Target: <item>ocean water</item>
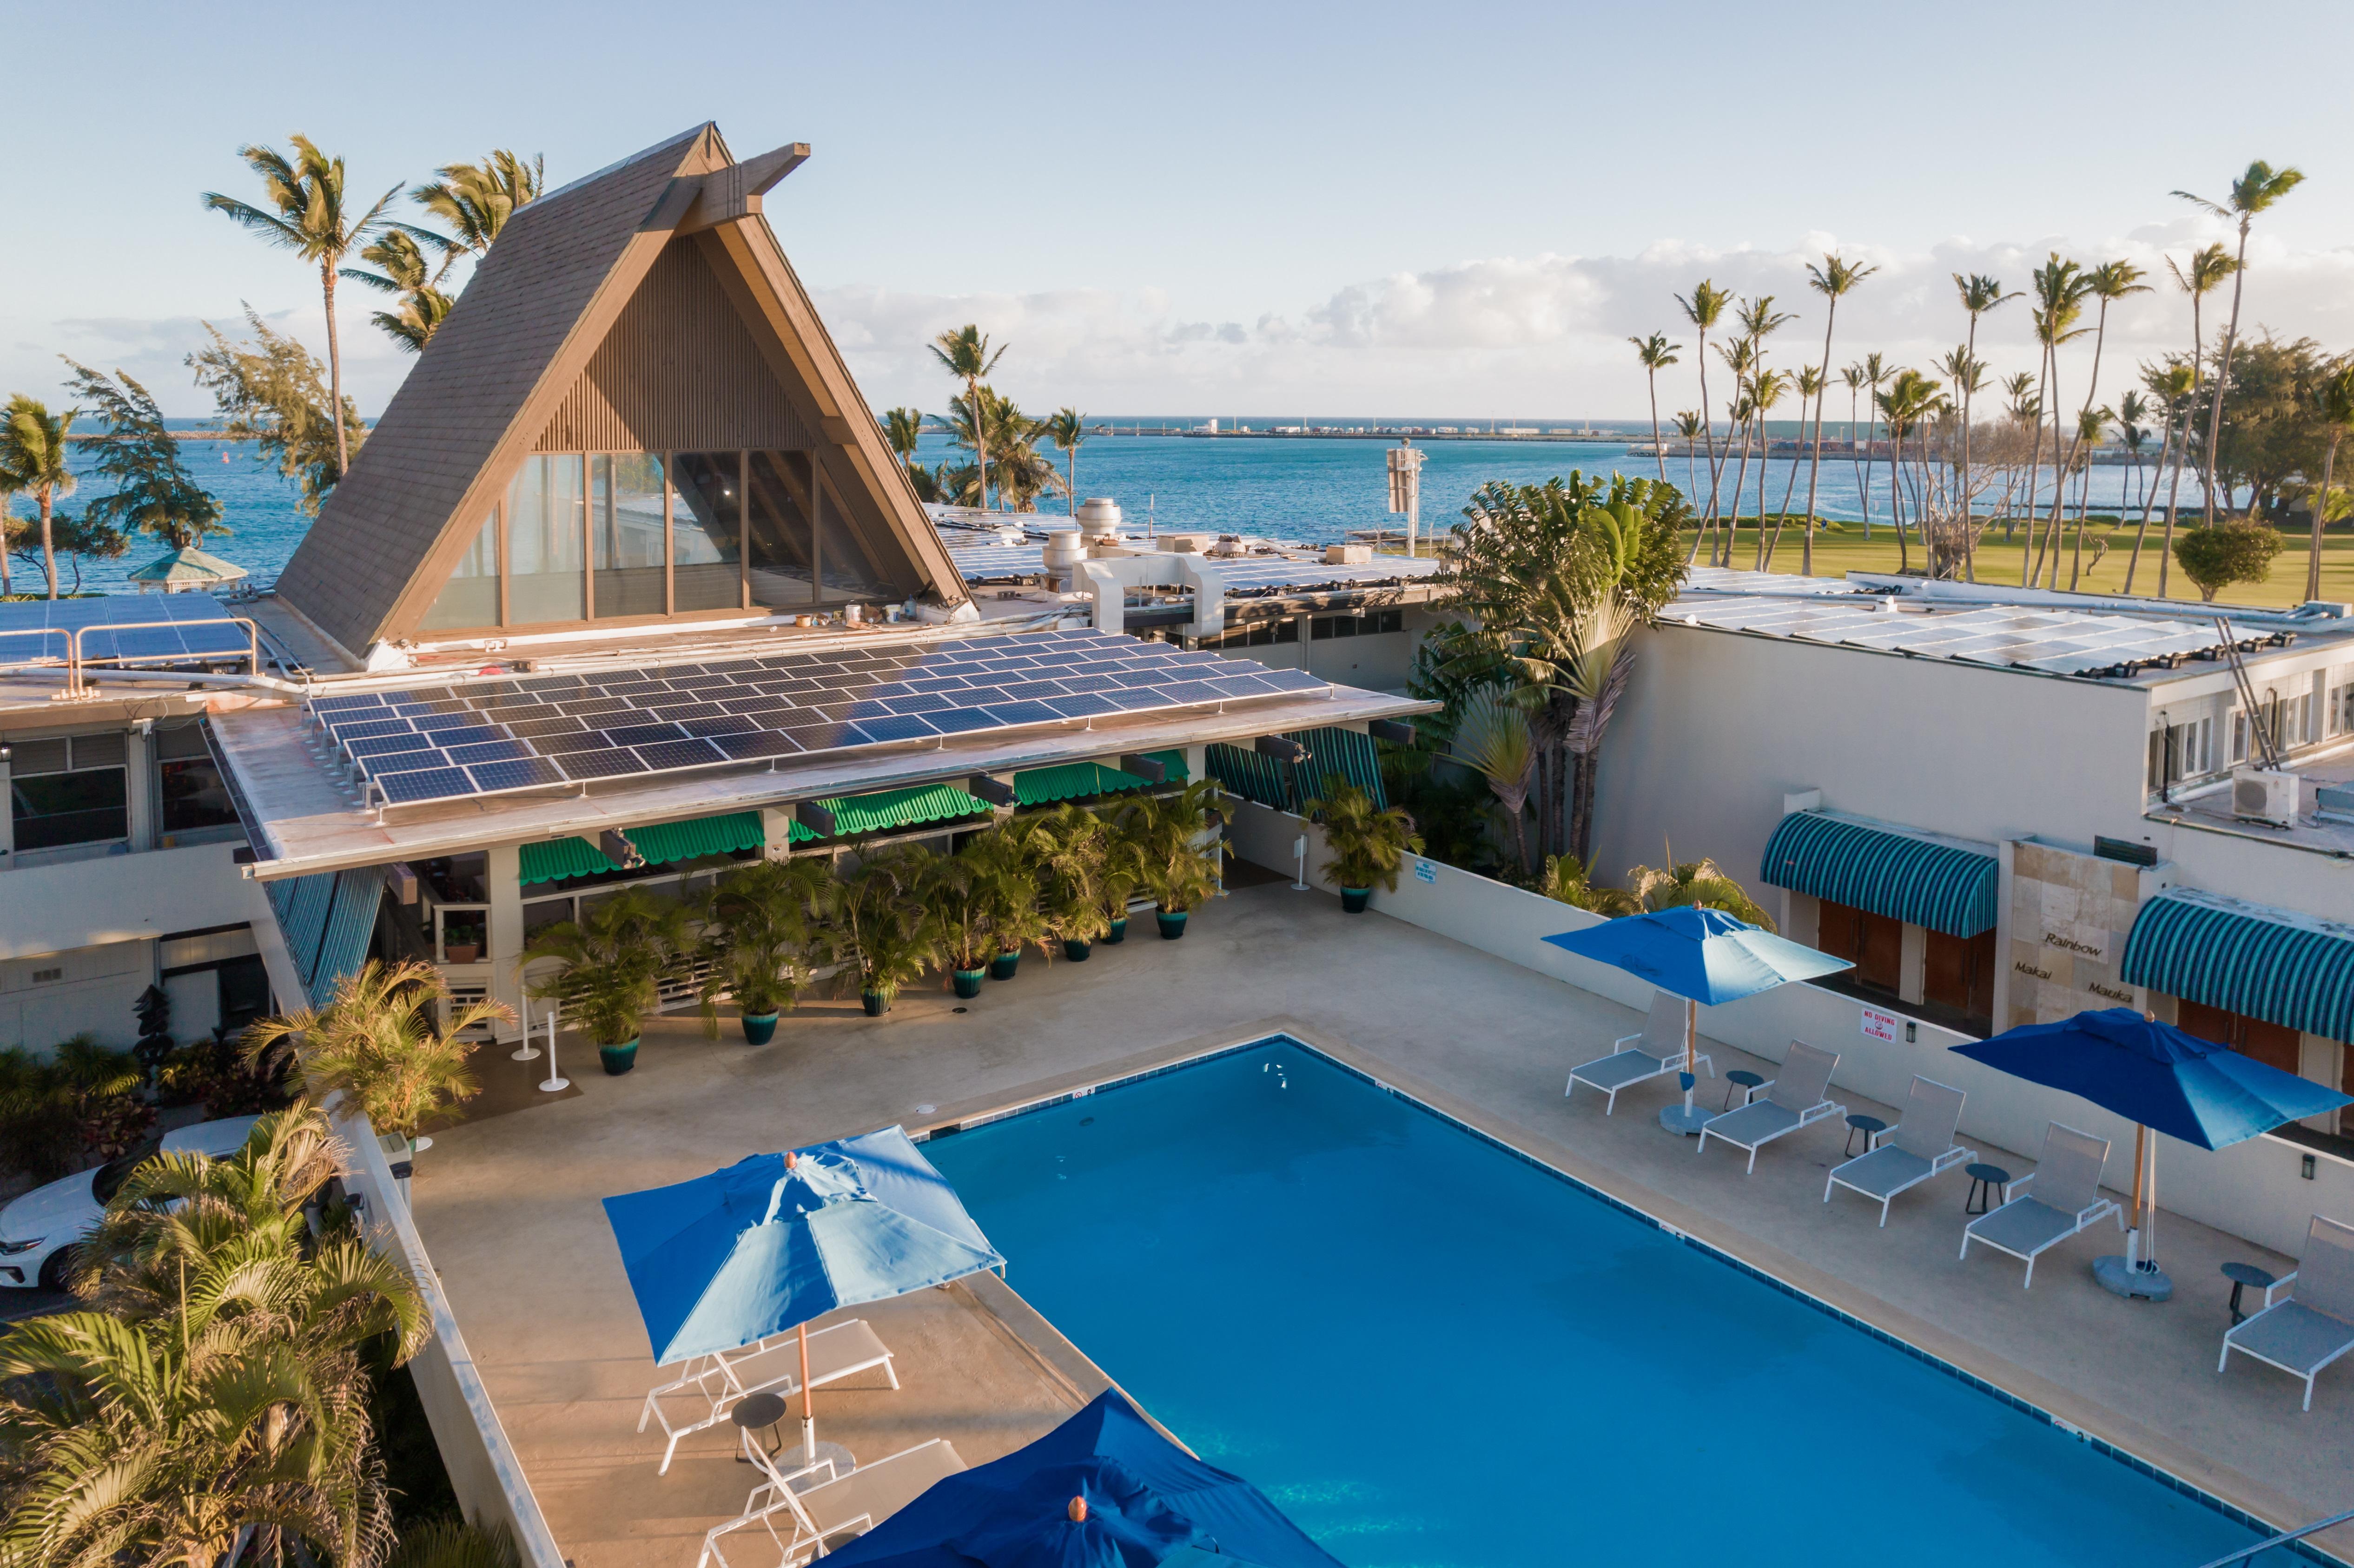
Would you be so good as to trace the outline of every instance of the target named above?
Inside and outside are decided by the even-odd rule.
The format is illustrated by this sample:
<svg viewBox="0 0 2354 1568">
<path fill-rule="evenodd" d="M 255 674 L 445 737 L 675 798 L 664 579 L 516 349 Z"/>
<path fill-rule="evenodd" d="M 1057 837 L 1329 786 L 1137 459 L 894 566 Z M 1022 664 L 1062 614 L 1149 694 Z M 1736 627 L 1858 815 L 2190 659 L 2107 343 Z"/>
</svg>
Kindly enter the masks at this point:
<svg viewBox="0 0 2354 1568">
<path fill-rule="evenodd" d="M 1097 435 L 1078 452 L 1077 489 L 1081 497 L 1112 496 L 1130 522 L 1182 530 L 1226 532 L 1312 543 L 1335 542 L 1352 530 L 1403 525 L 1385 511 L 1385 441 L 1363 440 Z M 258 457 L 252 443 L 189 441 L 185 460 L 202 483 L 222 502 L 232 536 L 207 545 L 211 552 L 249 568 L 257 586 L 273 581 L 308 528 L 293 486 Z M 1658 477 L 1659 462 L 1611 444 L 1466 440 L 1426 443 L 1422 525 L 1442 531 L 1457 521 L 1474 491 L 1490 480 L 1530 484 L 1574 471 Z M 1823 516 L 1853 522 L 1863 517 L 1858 472 L 1849 461 L 1826 459 L 1817 506 Z M 143 537 L 118 561 L 82 563 L 84 591 L 125 591 L 128 573 L 163 552 Z M 1776 460 L 1765 465 L 1766 511 L 1805 507 L 1807 463 Z M 2096 468 L 2092 474 L 2092 506 L 2111 510 L 2138 495 L 2129 469 Z M 1668 478 L 1681 488 L 1706 485 L 1706 465 L 1669 459 Z M 928 434 L 919 445 L 918 460 L 928 466 L 960 456 L 943 435 Z M 1871 474 L 1872 519 L 1887 517 L 1887 464 Z M 11 564 L 21 592 L 40 575 L 21 546 Z M 1752 461 L 1741 500 L 1744 512 L 1755 512 L 1759 465 Z M 93 478 L 60 504 L 72 514 L 101 491 Z M 92 471 L 90 449 L 80 448 L 73 463 L 85 475 Z M 1041 503 L 1049 514 L 1068 510 L 1059 495 Z M 13 503 L 18 518 L 30 515 L 30 501 L 21 496 Z M 70 564 L 60 561 L 62 587 L 74 586 Z M 1729 503 L 1734 470 L 1721 482 Z"/>
<path fill-rule="evenodd" d="M 2095 1563 L 2201 1563 L 2255 1539 L 2252 1531 L 2020 1412 L 1280 1039 L 925 1145 L 1009 1264 L 1010 1283 L 1204 1458 L 1254 1481 L 1329 1551 L 1354 1568 L 1514 1568 L 1552 1563 L 1791 1566 L 1879 1557 L 1912 1568 L 2078 1568 Z M 1826 1211 L 1823 1224 L 1870 1224 L 1868 1214 Z"/>
</svg>

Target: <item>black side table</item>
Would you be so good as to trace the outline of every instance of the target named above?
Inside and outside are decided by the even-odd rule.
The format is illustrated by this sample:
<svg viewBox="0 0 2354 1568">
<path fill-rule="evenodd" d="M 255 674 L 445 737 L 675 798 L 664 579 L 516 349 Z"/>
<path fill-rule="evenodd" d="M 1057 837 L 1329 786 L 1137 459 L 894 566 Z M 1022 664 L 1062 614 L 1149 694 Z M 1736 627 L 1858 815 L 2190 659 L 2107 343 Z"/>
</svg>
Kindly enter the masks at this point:
<svg viewBox="0 0 2354 1568">
<path fill-rule="evenodd" d="M 1723 1108 L 1728 1110 L 1735 1086 L 1745 1091 L 1753 1092 L 1766 1082 L 1761 1074 L 1746 1069 L 1734 1069 L 1727 1072 L 1725 1075 L 1728 1085 Z M 1744 1104 L 1748 1097 L 1744 1093 Z"/>
<path fill-rule="evenodd" d="M 779 1441 L 776 1429 L 788 1412 L 785 1400 L 774 1393 L 762 1392 L 749 1394 L 732 1407 L 728 1418 L 741 1432 L 743 1441 L 748 1444 L 753 1441 L 752 1434 L 758 1427 L 769 1428 L 770 1443 L 765 1451 L 773 1454 Z M 739 1452 L 737 1462 L 752 1463 L 748 1456 Z"/>
<path fill-rule="evenodd" d="M 1978 1214 L 1988 1212 L 1988 1198 L 1995 1198 L 1994 1207 L 2007 1202 L 2007 1185 L 2011 1178 L 2007 1170 L 1988 1163 L 1970 1163 L 1966 1168 L 1966 1173 L 1972 1179 L 1972 1186 L 1966 1201 L 1966 1213 Z"/>
<path fill-rule="evenodd" d="M 2266 1290 L 2276 1283 L 2275 1276 L 2253 1265 L 2237 1262 L 2227 1262 L 2221 1265 L 2221 1273 L 2232 1283 L 2229 1304 L 2232 1322 L 2234 1327 L 2243 1321 L 2247 1315 L 2242 1310 L 2243 1290 L 2249 1286 Z"/>
<path fill-rule="evenodd" d="M 1861 1113 L 1847 1115 L 1845 1119 L 1848 1129 L 1848 1139 L 1842 1153 L 1851 1157 L 1853 1138 L 1859 1130 L 1866 1135 L 1867 1153 L 1872 1147 L 1872 1138 L 1887 1129 L 1889 1124 L 1881 1118 Z"/>
</svg>

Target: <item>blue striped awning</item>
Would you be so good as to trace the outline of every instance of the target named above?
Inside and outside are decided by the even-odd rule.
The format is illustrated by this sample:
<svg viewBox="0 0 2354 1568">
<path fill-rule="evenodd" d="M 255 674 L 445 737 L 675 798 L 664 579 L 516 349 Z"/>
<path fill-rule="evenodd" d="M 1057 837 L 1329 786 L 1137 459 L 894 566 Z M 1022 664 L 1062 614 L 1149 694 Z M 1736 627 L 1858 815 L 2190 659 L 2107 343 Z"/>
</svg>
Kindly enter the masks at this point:
<svg viewBox="0 0 2354 1568">
<path fill-rule="evenodd" d="M 1820 812 L 1806 811 L 1786 814 L 1768 841 L 1759 875 L 1764 883 L 1862 909 L 1966 939 L 1993 929 L 1997 925 L 1999 863 L 1993 855 Z"/>
<path fill-rule="evenodd" d="M 2126 944 L 2119 972 L 2127 983 L 2338 1041 L 2354 1041 L 2354 927 L 2191 889 L 2168 889 L 2141 906 Z"/>
<path fill-rule="evenodd" d="M 1292 812 L 1301 811 L 1308 800 L 1322 796 L 1328 778 L 1337 775 L 1367 793 L 1378 808 L 1389 805 L 1374 744 L 1368 734 L 1335 726 L 1285 733 L 1284 737 L 1300 745 L 1310 755 L 1304 765 L 1281 762 L 1249 748 L 1214 743 L 1205 749 L 1206 771 L 1227 790 L 1264 806 Z"/>
</svg>

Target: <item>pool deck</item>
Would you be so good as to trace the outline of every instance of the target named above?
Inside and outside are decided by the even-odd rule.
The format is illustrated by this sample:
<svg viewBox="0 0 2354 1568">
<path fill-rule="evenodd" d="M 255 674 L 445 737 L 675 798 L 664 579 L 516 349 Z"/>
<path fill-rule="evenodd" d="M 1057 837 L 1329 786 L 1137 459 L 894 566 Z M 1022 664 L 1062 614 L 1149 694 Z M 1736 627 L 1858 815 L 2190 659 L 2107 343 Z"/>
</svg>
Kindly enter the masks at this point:
<svg viewBox="0 0 2354 1568">
<path fill-rule="evenodd" d="M 2219 1265 L 2238 1258 L 2282 1274 L 2294 1262 L 2168 1213 L 2158 1229 L 2178 1298 L 2165 1306 L 2122 1302 L 2093 1283 L 2091 1258 L 2119 1247 L 2109 1224 L 2044 1255 L 2029 1292 L 2017 1261 L 1979 1249 L 1957 1262 L 1967 1180 L 1957 1169 L 1897 1199 L 1886 1230 L 1861 1197 L 1821 1194 L 1847 1128 L 1831 1120 L 1768 1146 L 1747 1178 L 1739 1154 L 1665 1135 L 1655 1121 L 1672 1079 L 1628 1090 L 1607 1118 L 1598 1095 L 1562 1099 L 1566 1071 L 1641 1022 L 1619 1005 L 1380 915 L 1342 916 L 1333 897 L 1271 884 L 1242 889 L 1196 914 L 1184 941 L 1156 941 L 1149 927 L 1080 965 L 1024 959 L 1020 977 L 961 1005 L 944 991 L 906 993 L 883 1021 L 828 1001 L 787 1017 L 770 1047 L 705 1042 L 691 1015 L 652 1024 L 635 1073 L 605 1079 L 583 1047 L 567 1040 L 565 1063 L 582 1092 L 447 1129 L 418 1161 L 412 1200 L 424 1239 L 551 1527 L 575 1568 L 691 1568 L 703 1530 L 735 1512 L 751 1481 L 725 1426 L 684 1440 L 668 1477 L 656 1476 L 660 1438 L 634 1433 L 640 1399 L 656 1377 L 598 1199 L 697 1174 L 740 1157 L 888 1125 L 940 1126 L 1284 1030 L 1529 1154 L 2265 1520 L 2296 1525 L 2348 1507 L 2354 1453 L 2354 1358 L 2322 1374 L 2309 1414 L 2296 1382 L 2242 1358 L 2215 1373 L 2228 1289 Z M 1104 1385 L 1104 1375 L 1003 1287 L 985 1280 L 862 1310 L 900 1357 L 900 1393 L 868 1376 L 819 1393 L 820 1435 L 871 1457 L 938 1436 L 976 1465 L 1034 1438 Z M 482 1064 L 486 1074 L 541 1075 L 499 1052 Z M 2031 1160 L 1985 1145 L 1981 1156 L 2024 1175 Z M 2354 1529 L 2316 1542 L 2354 1560 Z M 1758 1063 L 1714 1044 L 1717 1071 Z M 1722 1077 L 1701 1085 L 1710 1106 L 1724 1096 Z M 1842 1093 L 1852 1110 L 1895 1114 Z"/>
</svg>

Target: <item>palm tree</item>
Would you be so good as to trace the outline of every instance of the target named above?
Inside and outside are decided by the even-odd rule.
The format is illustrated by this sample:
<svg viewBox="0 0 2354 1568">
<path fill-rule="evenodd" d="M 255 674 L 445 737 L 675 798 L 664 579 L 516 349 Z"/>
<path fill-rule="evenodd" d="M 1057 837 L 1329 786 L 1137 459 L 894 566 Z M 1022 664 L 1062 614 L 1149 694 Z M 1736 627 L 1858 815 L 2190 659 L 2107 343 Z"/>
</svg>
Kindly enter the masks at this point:
<svg viewBox="0 0 2354 1568">
<path fill-rule="evenodd" d="M 379 1132 L 415 1139 L 423 1123 L 474 1097 L 481 1086 L 467 1065 L 474 1044 L 468 1036 L 486 1022 L 514 1022 L 513 1010 L 488 999 L 456 1005 L 440 969 L 419 960 L 407 960 L 388 965 L 371 959 L 359 972 L 339 981 L 327 1005 L 262 1020 L 249 1027 L 242 1039 L 248 1062 L 260 1065 L 286 1054 L 317 1097 L 340 1092 Z"/>
<path fill-rule="evenodd" d="M 1734 297 L 1729 291 L 1719 290 L 1710 280 L 1703 279 L 1688 298 L 1677 296 L 1677 302 L 1698 334 L 1696 351 L 1700 376 L 1701 408 L 1703 412 L 1702 433 L 1711 467 L 1711 491 L 1706 504 L 1703 523 L 1712 523 L 1716 514 L 1719 466 L 1712 433 L 1712 422 L 1704 417 L 1709 405 L 1706 385 L 1706 334 L 1717 324 Z"/>
<path fill-rule="evenodd" d="M 989 339 L 973 324 L 938 334 L 929 349 L 939 364 L 965 385 L 967 408 L 981 406 L 981 381 L 993 370 L 1006 348 L 999 345 L 992 353 Z M 975 436 L 979 479 L 980 505 L 986 509 L 989 495 L 987 430 L 979 429 L 976 421 Z"/>
<path fill-rule="evenodd" d="M 1681 344 L 1670 344 L 1663 334 L 1656 332 L 1648 337 L 1628 336 L 1628 341 L 1636 346 L 1639 362 L 1646 369 L 1649 387 L 1654 453 L 1660 481 L 1665 483 L 1664 453 L 1659 444 L 1660 440 L 1655 376 L 1659 370 L 1680 362 L 1675 352 Z"/>
<path fill-rule="evenodd" d="M 1688 493 L 1697 491 L 1696 467 L 1697 449 L 1695 443 L 1699 441 L 1707 423 L 1705 415 L 1697 409 L 1677 412 L 1673 421 L 1681 438 L 1686 441 L 1688 464 Z M 1687 566 L 1697 555 L 1701 539 L 1700 531 L 1696 526 L 1691 552 L 1687 555 Z"/>
<path fill-rule="evenodd" d="M 2089 476 L 2092 450 L 2101 440 L 2105 429 L 2115 418 L 2111 410 L 2105 408 L 2081 410 L 2074 440 L 2072 444 L 2072 458 L 2076 458 L 2079 494 L 2070 591 L 2075 591 L 2081 577 L 2089 491 Z M 2057 570 L 2055 562 L 2052 575 L 2056 586 Z"/>
<path fill-rule="evenodd" d="M 1514 701 L 1519 695 L 1488 686 L 1477 690 L 1458 715 L 1449 758 L 1482 776 L 1511 828 L 1517 865 L 1524 876 L 1531 868 L 1524 812 L 1535 760 L 1535 742 L 1523 703 Z M 1542 703 L 1543 694 L 1531 690 L 1529 695 Z"/>
<path fill-rule="evenodd" d="M 69 463 L 68 437 L 78 409 L 52 415 L 44 404 L 22 393 L 11 396 L 0 424 L 0 490 L 31 493 L 37 505 L 48 598 L 58 598 L 53 522 L 55 500 L 73 493 L 78 481 Z"/>
<path fill-rule="evenodd" d="M 1754 419 L 1759 433 L 1759 486 L 1756 496 L 1758 531 L 1754 563 L 1755 569 L 1763 570 L 1766 544 L 1765 524 L 1766 516 L 1765 500 L 1770 438 L 1767 429 L 1768 415 L 1792 387 L 1792 376 L 1787 372 L 1760 367 L 1752 376 L 1749 392 Z"/>
<path fill-rule="evenodd" d="M 2193 345 L 2189 366 L 2192 372 L 2194 393 L 2204 387 L 2203 366 L 2205 351 L 2202 323 L 2202 298 L 2236 272 L 2238 265 L 2221 243 L 2211 243 L 2192 252 L 2187 267 L 2167 257 L 2167 265 L 2178 286 L 2190 298 L 2193 317 Z M 2209 471 L 2203 461 L 2200 467 L 2202 486 L 2209 484 Z M 2178 459 L 2188 454 L 2188 430 L 2186 427 L 2183 449 Z"/>
<path fill-rule="evenodd" d="M 2253 217 L 2273 207 L 2305 179 L 2301 171 L 2291 165 L 2275 170 L 2263 160 L 2255 160 L 2232 183 L 2227 199 L 2221 204 L 2179 189 L 2171 193 L 2227 221 L 2237 221 L 2238 245 L 2233 269 L 2233 295 L 2224 339 L 2218 358 L 2215 384 L 2209 404 L 2209 427 L 2204 455 L 2207 478 L 2206 524 L 2211 527 L 2215 520 L 2214 468 L 2223 400 L 2226 393 L 2243 289 L 2248 238 Z"/>
<path fill-rule="evenodd" d="M 1816 408 L 1815 461 L 1819 466 L 1821 420 L 1821 402 L 1828 384 L 1822 369 L 1814 366 L 1802 366 L 1797 374 L 1795 386 L 1799 396 L 1802 423 L 1807 407 L 1811 402 Z M 1786 479 L 1785 495 L 1777 509 L 1774 533 L 1764 547 L 1763 568 L 1770 571 L 1775 552 L 1795 491 L 1797 466 L 1794 461 Z M 1803 556 L 1802 571 L 1810 576 L 1812 519 L 1810 515 L 1808 530 L 1808 546 Z M 1810 492 L 1814 485 L 1810 472 Z"/>
<path fill-rule="evenodd" d="M 1856 430 L 1859 397 L 1865 382 L 1865 368 L 1860 364 L 1852 364 L 1840 371 L 1840 380 L 1850 395 L 1850 415 L 1847 426 L 1847 436 L 1852 471 L 1855 474 L 1861 501 L 1861 512 L 1866 538 L 1869 539 L 1869 491 L 1863 478 L 1863 469 L 1856 440 Z"/>
<path fill-rule="evenodd" d="M 2148 416 L 2149 406 L 2140 391 L 2129 388 L 2120 398 L 2115 415 L 2132 470 L 2135 504 L 2138 504 L 2144 491 L 2142 481 L 2142 459 L 2148 432 L 2144 422 Z M 2121 519 L 2123 503 L 2121 494 Z"/>
<path fill-rule="evenodd" d="M 1585 864 L 1575 855 L 1549 855 L 1539 875 L 1536 891 L 1547 898 L 1609 917 L 1645 913 L 1642 906 L 1629 891 L 1595 885 Z"/>
<path fill-rule="evenodd" d="M 1956 272 L 1952 277 L 1969 322 L 1964 347 L 1967 355 L 1975 362 L 1975 334 L 1980 316 L 2020 295 L 2019 291 L 2004 292 L 1999 281 L 1984 274 L 1963 275 Z M 1970 489 L 1972 387 L 1965 387 L 1961 412 L 1963 441 L 1959 485 L 1964 502 L 1963 522 L 1966 538 L 1971 537 L 1974 497 Z M 1971 575 L 1974 581 L 1974 551 L 1973 547 Z"/>
<path fill-rule="evenodd" d="M 1868 501 L 1872 469 L 1875 461 L 1872 449 L 1878 424 L 1878 411 L 1882 386 L 1893 372 L 1878 351 L 1867 354 L 1862 364 L 1863 378 L 1871 393 L 1865 407 L 1875 414 L 1874 420 L 1867 421 L 1864 484 L 1864 530 L 1868 541 L 1870 530 Z"/>
<path fill-rule="evenodd" d="M 204 193 L 203 205 L 319 267 L 328 341 L 331 406 L 334 411 L 338 477 L 349 468 L 349 448 L 344 422 L 339 341 L 334 303 L 336 281 L 345 259 L 384 225 L 384 210 L 403 187 L 397 184 L 354 221 L 345 207 L 345 177 L 343 159 L 327 157 L 305 135 L 292 136 L 292 159 L 272 149 L 253 144 L 240 148 L 238 155 L 260 177 L 270 210 L 217 193 Z"/>
<path fill-rule="evenodd" d="M 1837 304 L 1840 297 L 1875 271 L 1876 268 L 1855 265 L 1834 254 L 1829 254 L 1820 269 L 1808 264 L 1809 286 L 1826 297 L 1828 303 L 1826 325 L 1824 366 L 1829 366 Z M 1812 545 L 1815 529 L 1821 442 L 1822 413 L 1819 386 L 1816 397 L 1816 410 L 1809 476 L 1809 493 L 1802 561 L 1802 574 L 1812 576 Z"/>
<path fill-rule="evenodd" d="M 913 408 L 899 407 L 885 410 L 882 422 L 886 442 L 903 463 L 913 463 L 925 416 Z"/>
<path fill-rule="evenodd" d="M 2144 384 L 2158 400 L 2166 424 L 2158 466 L 2161 472 L 2168 472 L 2168 461 L 2171 457 L 2168 517 L 2160 557 L 2158 598 L 2166 597 L 2180 481 L 2198 384 L 2196 367 L 2176 360 L 2163 366 L 2144 366 Z M 2142 542 L 2147 533 L 2155 496 L 2154 482 L 2146 502 L 2133 564 L 2129 564 L 2125 591 L 2130 594 Z"/>
<path fill-rule="evenodd" d="M 370 319 L 408 354 L 421 352 L 454 304 L 454 299 L 435 285 L 441 273 L 431 266 L 420 249 L 416 231 L 406 228 L 387 228 L 360 254 L 379 270 L 350 268 L 341 270 L 342 277 L 383 292 L 398 295 L 402 302 L 397 311 L 373 313 Z"/>
<path fill-rule="evenodd" d="M 451 236 L 432 235 L 429 240 L 446 248 L 445 268 L 456 256 L 485 253 L 514 213 L 544 194 L 544 156 L 535 154 L 526 163 L 519 154 L 498 148 L 479 164 L 456 163 L 438 169 L 439 178 L 418 188 L 412 198 L 454 231 Z"/>
<path fill-rule="evenodd" d="M 1087 438 L 1084 416 L 1067 405 L 1041 422 L 1041 429 L 1055 449 L 1065 453 L 1068 466 L 1066 482 L 1068 503 L 1072 515 L 1076 515 L 1076 459 L 1078 449 Z"/>
<path fill-rule="evenodd" d="M 2336 451 L 2343 437 L 2354 423 L 2354 360 L 2343 360 L 2331 370 L 2317 389 L 2317 410 L 2329 434 L 2319 487 L 2313 496 L 2310 542 L 2305 599 L 2309 602 L 2321 599 L 2321 570 L 2325 527 L 2328 517 Z"/>
<path fill-rule="evenodd" d="M 867 853 L 854 872 L 828 885 L 825 906 L 827 956 L 843 966 L 842 975 L 855 981 L 871 1014 L 887 1012 L 899 989 L 920 976 L 941 954 L 944 932 L 920 897 L 933 853 L 917 844 L 901 844 Z"/>
<path fill-rule="evenodd" d="M 2082 267 L 2052 252 L 2046 264 L 2032 274 L 2037 306 L 2032 320 L 2041 352 L 2042 380 L 2038 403 L 2053 417 L 2053 460 L 2056 467 L 2062 461 L 2058 407 L 2057 347 L 2083 334 L 2073 324 L 2080 318 L 2086 285 Z M 2027 497 L 2031 529 L 2023 552 L 2023 586 L 2035 587 L 2043 561 L 2043 534 L 2037 518 L 2042 425 L 2039 418 L 2031 455 Z M 2057 516 L 2055 513 L 2052 547 L 2056 580 L 2056 542 Z M 2055 479 L 2055 498 L 2062 486 Z"/>
<path fill-rule="evenodd" d="M 1935 413 L 1940 401 L 1934 383 L 1919 372 L 1909 368 L 1895 372 L 1888 392 L 1875 399 L 1889 429 L 1892 444 L 1892 467 L 1890 498 L 1892 524 L 1898 536 L 1900 550 L 1900 572 L 1909 570 L 1909 545 L 1899 501 L 1899 480 L 1902 471 L 1904 436 Z M 1925 523 L 1922 527 L 1925 555 L 1929 548 Z"/>
<path fill-rule="evenodd" d="M 2098 300 L 2094 353 L 2088 378 L 2087 395 L 2078 420 L 2078 431 L 2060 469 L 2063 474 L 2076 462 L 2090 417 L 2094 414 L 2108 308 L 2115 300 L 2151 291 L 2140 281 L 2142 271 L 2123 260 L 2097 265 L 2081 276 L 2081 297 Z M 2083 509 L 2080 505 L 2074 562 L 2072 566 L 2072 591 L 2080 570 L 2083 541 Z M 2052 532 L 2056 550 L 2062 500 L 2056 485 Z M 2056 586 L 2057 564 L 2055 556 L 2052 576 Z M 2088 486 L 2089 465 L 2083 471 Z"/>
<path fill-rule="evenodd" d="M 1986 387 L 1987 366 L 1973 356 L 1967 343 L 1957 346 L 1937 362 L 1936 368 L 1945 376 L 1951 391 L 1947 405 L 1952 408 L 1967 408 L 1976 393 Z M 1973 500 L 1967 487 L 1965 468 L 1956 477 L 1961 504 L 1957 524 L 1960 553 L 1966 580 L 1974 580 L 1975 526 Z M 1965 417 L 1963 434 L 1964 450 L 1968 447 L 1967 424 Z M 1936 561 L 1932 551 L 1932 572 L 1935 575 Z M 1925 549 L 1928 543 L 1925 534 Z"/>
</svg>

